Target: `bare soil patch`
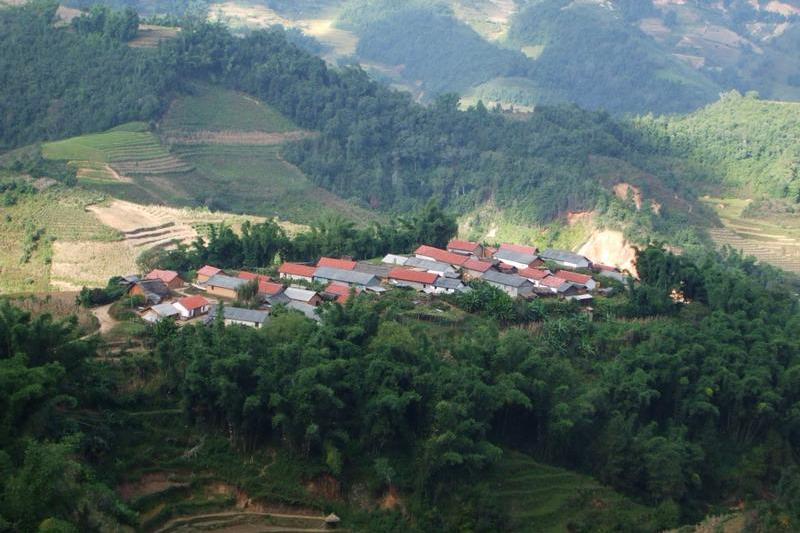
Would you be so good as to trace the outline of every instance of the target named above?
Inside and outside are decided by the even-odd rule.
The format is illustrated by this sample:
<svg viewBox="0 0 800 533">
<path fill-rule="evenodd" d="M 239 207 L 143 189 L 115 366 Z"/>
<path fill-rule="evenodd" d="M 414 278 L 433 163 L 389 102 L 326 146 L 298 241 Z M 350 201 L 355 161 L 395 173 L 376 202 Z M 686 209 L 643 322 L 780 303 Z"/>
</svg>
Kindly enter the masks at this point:
<svg viewBox="0 0 800 533">
<path fill-rule="evenodd" d="M 636 276 L 635 259 L 635 250 L 620 231 L 606 230 L 595 230 L 587 242 L 579 249 L 578 253 L 587 257 L 594 262 L 617 267 L 623 270 L 627 270 Z"/>
</svg>

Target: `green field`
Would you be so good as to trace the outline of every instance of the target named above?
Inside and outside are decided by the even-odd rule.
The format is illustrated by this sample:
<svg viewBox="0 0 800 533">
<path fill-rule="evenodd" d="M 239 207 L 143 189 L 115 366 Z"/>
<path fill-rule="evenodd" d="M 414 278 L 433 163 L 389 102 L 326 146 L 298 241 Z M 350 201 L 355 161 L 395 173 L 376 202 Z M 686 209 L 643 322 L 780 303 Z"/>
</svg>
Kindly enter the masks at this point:
<svg viewBox="0 0 800 533">
<path fill-rule="evenodd" d="M 578 524 L 591 527 L 596 531 L 613 530 L 605 529 L 611 516 L 636 524 L 642 530 L 651 530 L 647 526 L 652 510 L 631 501 L 607 487 L 600 485 L 595 479 L 560 468 L 544 465 L 523 454 L 507 451 L 504 458 L 487 481 L 493 495 L 506 505 L 511 517 L 511 525 L 515 531 L 547 532 L 560 533 L 571 530 L 569 526 Z"/>
<path fill-rule="evenodd" d="M 197 203 L 236 213 L 245 213 L 266 216 L 275 216 L 295 222 L 304 223 L 313 221 L 324 215 L 338 213 L 357 220 L 366 221 L 375 219 L 375 215 L 364 210 L 350 205 L 332 194 L 312 184 L 298 169 L 284 161 L 280 156 L 280 146 L 248 146 L 194 145 L 190 146 L 175 146 L 175 151 L 182 158 L 193 163 L 196 168 L 195 172 L 172 177 L 176 185 L 192 193 Z"/>
<path fill-rule="evenodd" d="M 241 93 L 217 87 L 198 84 L 193 87 L 194 94 L 177 98 L 172 103 L 160 126 L 162 130 L 181 130 L 185 131 L 200 130 L 223 131 L 227 130 L 244 131 L 260 131 L 268 133 L 281 133 L 299 129 L 289 119 L 262 102 Z"/>
</svg>

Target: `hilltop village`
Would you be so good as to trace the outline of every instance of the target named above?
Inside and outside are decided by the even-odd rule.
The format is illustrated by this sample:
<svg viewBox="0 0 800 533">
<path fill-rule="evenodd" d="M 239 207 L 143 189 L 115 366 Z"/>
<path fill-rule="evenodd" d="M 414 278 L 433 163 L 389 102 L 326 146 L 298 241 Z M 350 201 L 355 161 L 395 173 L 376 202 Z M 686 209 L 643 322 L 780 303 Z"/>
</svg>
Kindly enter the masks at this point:
<svg viewBox="0 0 800 533">
<path fill-rule="evenodd" d="M 317 307 L 326 302 L 346 303 L 351 296 L 363 292 L 379 294 L 394 289 L 412 290 L 431 295 L 456 294 L 472 291 L 471 283 L 478 280 L 503 291 L 511 297 L 524 299 L 557 298 L 577 301 L 581 306 L 590 307 L 595 294 L 607 292 L 609 281 L 624 283 L 628 275 L 613 267 L 596 263 L 581 255 L 567 251 L 550 249 L 539 251 L 536 247 L 513 244 L 503 244 L 495 248 L 480 243 L 454 239 L 443 249 L 427 245 L 419 246 L 412 255 L 388 254 L 379 261 L 354 261 L 349 258 L 322 257 L 314 264 L 283 262 L 271 275 L 242 271 L 227 271 L 212 265 L 206 265 L 196 271 L 194 279 L 184 281 L 176 271 L 155 269 L 143 276 L 129 275 L 120 279 L 130 296 L 139 298 L 140 317 L 151 324 L 170 317 L 184 321 L 202 318 L 212 322 L 221 311 L 225 323 L 259 328 L 268 320 L 272 309 L 280 305 L 300 312 L 318 322 Z M 245 308 L 241 302 L 249 302 Z"/>
</svg>

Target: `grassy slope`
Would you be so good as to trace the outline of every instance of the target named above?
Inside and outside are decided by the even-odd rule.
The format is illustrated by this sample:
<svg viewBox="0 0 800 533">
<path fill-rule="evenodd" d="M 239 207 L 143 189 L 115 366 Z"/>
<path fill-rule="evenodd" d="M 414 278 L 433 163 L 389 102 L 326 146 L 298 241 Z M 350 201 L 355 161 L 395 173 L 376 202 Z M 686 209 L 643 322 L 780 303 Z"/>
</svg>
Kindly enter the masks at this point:
<svg viewBox="0 0 800 533">
<path fill-rule="evenodd" d="M 268 106 L 251 97 L 235 92 L 216 87 L 198 85 L 195 90 L 195 94 L 176 99 L 171 105 L 169 111 L 161 123 L 161 128 L 167 130 L 203 130 L 222 131 L 226 130 L 276 132 L 280 133 L 298 129 L 289 119 Z"/>
<path fill-rule="evenodd" d="M 635 521 L 646 531 L 651 510 L 633 502 L 609 488 L 602 486 L 592 478 L 566 470 L 538 463 L 528 456 L 514 452 L 506 452 L 504 457 L 485 482 L 492 488 L 492 492 L 507 505 L 514 531 L 534 531 L 542 533 L 569 531 L 569 524 L 586 523 L 595 523 L 599 532 L 604 515 L 614 514 Z"/>
</svg>

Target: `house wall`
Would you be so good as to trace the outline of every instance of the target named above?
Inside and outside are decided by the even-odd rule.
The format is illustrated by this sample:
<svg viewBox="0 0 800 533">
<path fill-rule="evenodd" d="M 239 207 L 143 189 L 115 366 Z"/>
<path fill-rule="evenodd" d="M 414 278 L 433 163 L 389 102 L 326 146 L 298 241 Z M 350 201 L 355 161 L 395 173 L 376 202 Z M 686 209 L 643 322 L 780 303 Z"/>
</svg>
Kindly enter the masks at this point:
<svg viewBox="0 0 800 533">
<path fill-rule="evenodd" d="M 312 282 L 312 278 L 311 277 L 296 275 L 292 274 L 280 273 L 279 278 L 283 279 L 300 280 L 309 281 L 307 282 Z"/>
<path fill-rule="evenodd" d="M 241 325 L 251 327 L 258 329 L 261 327 L 261 324 L 252 322 L 243 321 L 227 319 L 223 319 L 226 326 L 235 325 Z"/>
<path fill-rule="evenodd" d="M 237 294 L 235 290 L 219 287 L 213 286 L 209 286 L 206 288 L 208 293 L 216 296 L 233 299 L 237 299 Z"/>
<path fill-rule="evenodd" d="M 174 289 L 183 287 L 184 283 L 182 279 L 180 277 L 176 277 L 175 279 L 166 284 L 170 289 Z"/>
</svg>

